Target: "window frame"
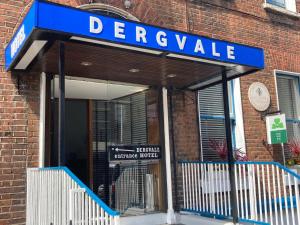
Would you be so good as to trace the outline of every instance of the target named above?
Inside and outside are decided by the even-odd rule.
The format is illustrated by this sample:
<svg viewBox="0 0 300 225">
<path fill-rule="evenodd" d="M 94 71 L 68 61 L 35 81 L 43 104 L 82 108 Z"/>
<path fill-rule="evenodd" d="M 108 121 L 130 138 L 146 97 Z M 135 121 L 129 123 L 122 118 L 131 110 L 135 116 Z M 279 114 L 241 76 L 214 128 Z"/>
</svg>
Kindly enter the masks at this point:
<svg viewBox="0 0 300 225">
<path fill-rule="evenodd" d="M 285 78 L 286 79 L 295 80 L 295 82 L 293 82 L 293 93 L 295 98 L 296 110 L 296 118 L 290 118 L 286 117 L 286 122 L 294 124 L 295 123 L 300 124 L 300 73 L 291 72 L 287 71 L 278 70 L 274 70 L 274 72 L 276 91 L 277 109 L 280 110 L 279 100 L 279 96 L 278 87 L 277 77 Z M 297 94 L 298 92 L 298 96 Z"/>
<path fill-rule="evenodd" d="M 281 3 L 277 0 L 265 0 L 265 4 L 266 4 L 270 5 L 274 7 L 278 7 L 282 9 L 287 10 L 292 12 L 297 13 L 297 9 L 296 0 L 283 0 L 284 2 L 283 4 L 279 4 Z"/>
<path fill-rule="evenodd" d="M 283 2 L 281 5 L 280 2 L 277 0 L 266 0 L 266 3 L 271 4 L 276 6 L 281 7 L 285 9 L 287 8 L 287 0 L 283 0 Z"/>
</svg>

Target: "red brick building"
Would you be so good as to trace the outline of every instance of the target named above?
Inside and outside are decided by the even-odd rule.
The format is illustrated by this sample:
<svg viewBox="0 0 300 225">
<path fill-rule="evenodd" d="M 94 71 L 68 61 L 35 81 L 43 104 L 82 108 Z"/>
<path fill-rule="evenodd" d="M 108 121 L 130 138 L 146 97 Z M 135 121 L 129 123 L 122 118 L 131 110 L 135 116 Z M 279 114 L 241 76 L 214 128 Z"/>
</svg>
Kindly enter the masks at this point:
<svg viewBox="0 0 300 225">
<path fill-rule="evenodd" d="M 276 161 L 283 162 L 280 146 L 272 147 L 266 143 L 266 129 L 264 117 L 265 113 L 279 110 L 278 102 L 277 85 L 275 77 L 279 74 L 295 76 L 299 80 L 300 68 L 300 8 L 300 1 L 290 0 L 286 0 L 287 9 L 274 3 L 265 4 L 265 0 L 253 0 L 249 1 L 235 0 L 164 0 L 102 0 L 89 1 L 81 0 L 61 0 L 53 2 L 69 6 L 78 7 L 88 4 L 93 4 L 103 10 L 109 12 L 113 10 L 112 6 L 118 8 L 124 17 L 131 19 L 134 17 L 140 21 L 149 24 L 232 42 L 263 48 L 265 53 L 265 69 L 241 78 L 240 83 L 241 102 L 245 150 L 248 158 L 253 161 Z M 26 214 L 26 168 L 39 166 L 40 104 L 40 75 L 33 71 L 27 72 L 6 72 L 4 65 L 4 49 L 26 14 L 33 1 L 25 0 L 1 0 L 0 5 L 0 31 L 1 49 L 0 110 L 0 224 L 9 225 L 25 224 Z M 196 160 L 200 158 L 201 152 L 201 144 L 199 132 L 196 95 L 191 92 L 175 92 L 173 97 L 174 123 L 173 121 L 174 143 L 176 154 L 175 160 Z M 259 112 L 251 104 L 248 97 L 249 86 L 254 82 L 262 82 L 267 88 L 271 97 L 271 104 L 267 111 Z M 293 1 L 298 5 L 294 11 Z M 292 119 L 300 119 L 299 114 Z M 45 158 L 45 166 L 50 164 Z M 157 138 L 154 130 L 153 139 Z M 46 145 L 48 140 L 46 136 Z"/>
</svg>

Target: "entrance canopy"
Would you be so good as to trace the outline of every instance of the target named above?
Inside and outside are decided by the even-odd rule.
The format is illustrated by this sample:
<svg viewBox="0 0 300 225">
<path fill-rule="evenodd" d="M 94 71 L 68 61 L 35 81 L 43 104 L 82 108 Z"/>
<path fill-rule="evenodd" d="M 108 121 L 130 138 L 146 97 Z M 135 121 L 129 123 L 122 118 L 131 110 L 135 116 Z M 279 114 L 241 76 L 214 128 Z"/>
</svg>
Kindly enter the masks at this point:
<svg viewBox="0 0 300 225">
<path fill-rule="evenodd" d="M 184 88 L 197 89 L 210 84 L 221 82 L 222 78 L 222 72 L 226 72 L 228 79 L 232 79 L 264 68 L 264 54 L 262 49 L 258 48 L 196 35 L 131 21 L 101 15 L 91 12 L 44 1 L 35 1 L 22 23 L 5 49 L 5 70 L 14 70 L 44 72 L 58 75 L 59 42 L 65 41 L 65 73 L 70 76 L 82 76 L 99 79 L 143 84 L 148 85 L 171 85 L 177 88 Z"/>
</svg>

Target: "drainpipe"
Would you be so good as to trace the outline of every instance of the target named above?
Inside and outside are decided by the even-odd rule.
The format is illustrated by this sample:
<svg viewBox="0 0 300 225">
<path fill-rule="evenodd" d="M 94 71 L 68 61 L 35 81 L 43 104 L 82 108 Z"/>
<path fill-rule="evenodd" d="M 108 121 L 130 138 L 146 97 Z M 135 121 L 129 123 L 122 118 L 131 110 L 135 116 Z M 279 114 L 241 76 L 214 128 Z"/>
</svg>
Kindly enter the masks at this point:
<svg viewBox="0 0 300 225">
<path fill-rule="evenodd" d="M 167 201 L 168 205 L 167 216 L 167 224 L 174 224 L 176 223 L 176 219 L 173 206 L 172 186 L 171 167 L 170 146 L 169 122 L 168 111 L 168 91 L 164 86 L 162 89 L 163 110 L 164 139 L 165 155 L 166 172 L 167 194 Z"/>
<path fill-rule="evenodd" d="M 232 141 L 231 127 L 230 114 L 229 100 L 228 91 L 228 81 L 225 67 L 222 72 L 222 76 L 223 96 L 224 111 L 225 117 L 226 141 L 228 152 L 229 175 L 230 181 L 230 186 L 231 190 L 230 197 L 232 209 L 231 208 L 231 213 L 233 220 L 233 224 L 238 224 L 238 217 L 237 204 L 236 189 L 236 185 L 235 174 L 234 165 L 235 161 L 234 156 Z"/>
</svg>

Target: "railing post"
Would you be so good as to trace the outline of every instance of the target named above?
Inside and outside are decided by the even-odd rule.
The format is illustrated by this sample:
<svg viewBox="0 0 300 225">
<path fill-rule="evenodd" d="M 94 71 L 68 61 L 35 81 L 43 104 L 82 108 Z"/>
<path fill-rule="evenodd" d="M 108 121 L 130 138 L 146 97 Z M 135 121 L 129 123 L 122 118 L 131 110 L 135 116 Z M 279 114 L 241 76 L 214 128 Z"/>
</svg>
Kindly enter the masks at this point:
<svg viewBox="0 0 300 225">
<path fill-rule="evenodd" d="M 249 190 L 249 194 L 250 212 L 250 219 L 255 220 L 256 212 L 255 208 L 256 200 L 255 202 L 256 196 L 254 192 L 255 187 L 254 176 L 255 176 L 254 172 L 253 165 L 247 165 L 248 169 L 248 178 Z"/>
<path fill-rule="evenodd" d="M 73 213 L 74 212 L 73 209 L 74 205 L 72 204 L 74 204 L 73 193 L 73 189 L 70 189 L 69 192 L 69 225 L 72 225 L 73 223 L 74 216 Z"/>
<path fill-rule="evenodd" d="M 231 194 L 230 196 L 232 209 L 231 214 L 233 218 L 233 223 L 236 224 L 238 223 L 238 216 L 237 203 L 236 188 L 235 173 L 234 164 L 235 160 L 234 159 L 234 155 L 232 143 L 231 127 L 230 114 L 230 110 L 228 92 L 228 81 L 225 68 L 224 68 L 222 72 L 222 77 L 223 95 L 224 111 L 225 119 L 226 139 L 227 146 L 228 152 L 229 175 L 230 180 Z"/>
</svg>

